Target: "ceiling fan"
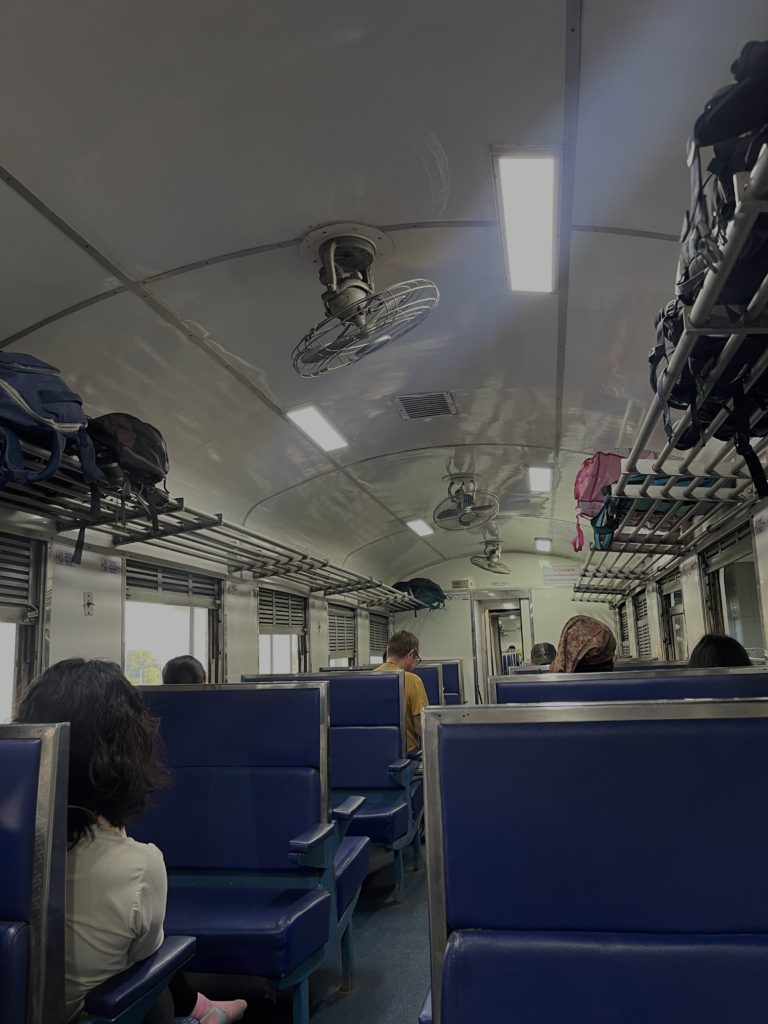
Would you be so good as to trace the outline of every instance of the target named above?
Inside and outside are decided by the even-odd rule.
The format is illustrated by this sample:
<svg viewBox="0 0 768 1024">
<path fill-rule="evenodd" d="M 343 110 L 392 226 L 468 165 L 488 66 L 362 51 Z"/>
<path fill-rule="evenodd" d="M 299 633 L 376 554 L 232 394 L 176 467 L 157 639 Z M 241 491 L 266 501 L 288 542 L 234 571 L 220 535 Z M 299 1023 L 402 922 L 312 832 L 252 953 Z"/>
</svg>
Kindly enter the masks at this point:
<svg viewBox="0 0 768 1024">
<path fill-rule="evenodd" d="M 511 568 L 501 560 L 501 552 L 500 545 L 493 542 L 486 542 L 484 546 L 484 551 L 482 555 L 477 555 L 471 556 L 470 560 L 472 565 L 493 573 L 506 575 L 511 573 Z"/>
<path fill-rule="evenodd" d="M 500 506 L 498 497 L 490 491 L 477 489 L 474 479 L 470 477 L 452 477 L 449 482 L 448 497 L 439 503 L 433 511 L 433 520 L 435 525 L 444 530 L 453 530 L 470 529 L 488 524 L 498 514 Z"/>
<path fill-rule="evenodd" d="M 354 363 L 414 329 L 432 312 L 439 302 L 439 290 L 433 281 L 420 278 L 399 282 L 381 291 L 376 291 L 372 272 L 375 259 L 389 254 L 393 249 L 392 243 L 381 230 L 366 225 L 348 224 L 331 224 L 312 230 L 302 241 L 301 247 L 319 268 L 319 279 L 325 289 L 322 298 L 326 316 L 308 331 L 293 351 L 292 364 L 297 373 L 306 378 L 313 378 Z"/>
</svg>

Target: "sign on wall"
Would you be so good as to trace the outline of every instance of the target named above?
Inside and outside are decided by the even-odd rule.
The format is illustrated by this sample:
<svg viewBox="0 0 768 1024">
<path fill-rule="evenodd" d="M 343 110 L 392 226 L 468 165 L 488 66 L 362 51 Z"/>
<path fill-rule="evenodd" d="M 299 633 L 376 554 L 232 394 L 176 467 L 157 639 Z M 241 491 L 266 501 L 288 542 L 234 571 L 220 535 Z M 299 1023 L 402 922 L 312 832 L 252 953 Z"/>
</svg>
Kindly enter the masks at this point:
<svg viewBox="0 0 768 1024">
<path fill-rule="evenodd" d="M 581 566 L 542 566 L 543 583 L 546 585 L 568 585 L 572 586 L 577 583 L 580 576 Z"/>
</svg>

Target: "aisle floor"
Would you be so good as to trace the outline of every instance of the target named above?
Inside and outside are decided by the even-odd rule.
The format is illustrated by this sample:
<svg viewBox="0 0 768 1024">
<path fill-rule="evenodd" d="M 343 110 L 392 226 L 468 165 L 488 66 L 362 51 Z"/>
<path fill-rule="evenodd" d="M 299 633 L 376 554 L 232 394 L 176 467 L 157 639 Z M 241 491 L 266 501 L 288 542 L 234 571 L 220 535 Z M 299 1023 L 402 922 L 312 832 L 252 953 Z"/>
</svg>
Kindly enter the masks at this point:
<svg viewBox="0 0 768 1024">
<path fill-rule="evenodd" d="M 356 987 L 350 995 L 340 995 L 337 990 L 340 979 L 340 961 L 337 955 L 327 967 L 314 974 L 311 980 L 311 1024 L 416 1024 L 420 1007 L 429 984 L 429 953 L 426 873 L 423 857 L 420 872 L 412 872 L 410 854 L 406 853 L 406 900 L 401 904 L 391 903 L 394 881 L 392 855 L 373 850 L 371 862 L 373 870 L 364 885 L 353 921 L 356 970 Z M 249 979 L 220 978 L 216 979 L 194 976 L 201 990 L 210 996 L 247 998 L 250 1004 L 243 1024 L 291 1024 L 290 1001 L 282 995 L 276 1005 L 266 998 L 262 987 Z"/>
</svg>

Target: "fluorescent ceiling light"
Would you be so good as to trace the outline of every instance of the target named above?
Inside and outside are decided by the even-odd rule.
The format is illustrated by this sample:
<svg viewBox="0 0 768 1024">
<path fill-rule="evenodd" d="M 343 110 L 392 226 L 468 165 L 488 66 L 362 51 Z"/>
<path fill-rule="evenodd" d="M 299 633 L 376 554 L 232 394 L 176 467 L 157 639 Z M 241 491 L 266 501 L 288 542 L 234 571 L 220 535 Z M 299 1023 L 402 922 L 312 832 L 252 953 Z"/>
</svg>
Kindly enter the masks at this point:
<svg viewBox="0 0 768 1024">
<path fill-rule="evenodd" d="M 529 486 L 532 493 L 550 492 L 552 488 L 553 472 L 551 467 L 529 467 Z"/>
<path fill-rule="evenodd" d="M 552 549 L 552 540 L 549 538 L 535 538 L 534 542 L 535 550 L 542 553 L 550 553 Z"/>
<path fill-rule="evenodd" d="M 423 519 L 414 519 L 416 520 L 408 521 L 406 525 L 415 533 L 419 536 L 422 537 L 428 536 L 434 532 L 431 526 Z"/>
<path fill-rule="evenodd" d="M 557 176 L 555 156 L 532 153 L 497 152 L 495 159 L 497 193 L 509 287 L 514 291 L 553 293 L 555 286 L 555 211 Z"/>
<path fill-rule="evenodd" d="M 298 426 L 305 434 L 325 451 L 332 451 L 349 446 L 348 442 L 330 422 L 320 409 L 313 405 L 308 405 L 286 412 L 287 417 Z"/>
</svg>

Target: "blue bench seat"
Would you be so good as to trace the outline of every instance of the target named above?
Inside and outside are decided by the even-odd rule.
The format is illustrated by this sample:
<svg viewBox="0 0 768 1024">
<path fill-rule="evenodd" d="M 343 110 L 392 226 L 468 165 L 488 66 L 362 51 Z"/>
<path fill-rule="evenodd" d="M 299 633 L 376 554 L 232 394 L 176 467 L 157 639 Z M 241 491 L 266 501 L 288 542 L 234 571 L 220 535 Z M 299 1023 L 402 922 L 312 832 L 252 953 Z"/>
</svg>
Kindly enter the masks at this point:
<svg viewBox="0 0 768 1024">
<path fill-rule="evenodd" d="M 291 890 L 249 889 L 239 882 L 227 888 L 219 884 L 170 887 L 164 928 L 169 935 L 182 935 L 194 931 L 197 937 L 197 950 L 189 969 L 214 973 L 237 974 L 259 974 L 269 978 L 282 978 L 325 945 L 329 933 L 332 902 L 330 895 L 323 890 Z"/>
<path fill-rule="evenodd" d="M 682 1021 L 741 1024 L 763 1020 L 768 1002 L 768 937 L 760 935 L 709 935 L 513 932 L 473 930 L 452 932 L 447 944 L 443 972 L 441 1024 L 513 1019 L 525 1024 L 552 1024 L 555 1020 L 574 1024 L 592 1024 L 596 1021 L 615 1021 L 624 1024 L 678 1024 Z"/>
</svg>

